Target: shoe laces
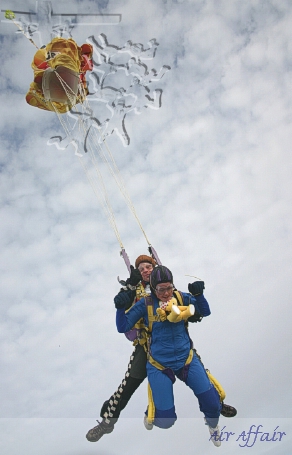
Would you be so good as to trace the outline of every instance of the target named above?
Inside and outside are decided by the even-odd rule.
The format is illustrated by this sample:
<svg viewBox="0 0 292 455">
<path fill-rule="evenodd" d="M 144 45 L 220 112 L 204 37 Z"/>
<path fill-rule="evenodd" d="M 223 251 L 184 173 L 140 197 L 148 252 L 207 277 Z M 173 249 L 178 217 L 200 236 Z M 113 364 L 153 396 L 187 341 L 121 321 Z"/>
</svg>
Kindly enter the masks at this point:
<svg viewBox="0 0 292 455">
<path fill-rule="evenodd" d="M 102 422 L 98 422 L 100 421 L 98 420 L 95 421 L 99 424 L 92 429 L 97 432 L 103 431 L 102 430 L 104 426 L 103 421 Z"/>
</svg>

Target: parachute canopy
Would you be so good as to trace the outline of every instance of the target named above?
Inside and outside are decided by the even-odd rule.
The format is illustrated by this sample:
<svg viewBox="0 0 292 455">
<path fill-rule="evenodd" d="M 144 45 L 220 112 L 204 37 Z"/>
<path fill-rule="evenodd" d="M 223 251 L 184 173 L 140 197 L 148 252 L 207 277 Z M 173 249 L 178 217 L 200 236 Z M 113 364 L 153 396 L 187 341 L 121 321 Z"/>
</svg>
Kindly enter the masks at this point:
<svg viewBox="0 0 292 455">
<path fill-rule="evenodd" d="M 77 103 L 84 100 L 88 92 L 85 76 L 87 71 L 91 71 L 93 67 L 92 60 L 93 47 L 89 44 L 83 44 L 80 48 L 73 39 L 54 38 L 50 43 L 36 52 L 31 66 L 34 72 L 34 79 L 26 96 L 27 103 L 38 108 L 53 111 L 57 110 L 60 114 L 68 111 Z"/>
</svg>

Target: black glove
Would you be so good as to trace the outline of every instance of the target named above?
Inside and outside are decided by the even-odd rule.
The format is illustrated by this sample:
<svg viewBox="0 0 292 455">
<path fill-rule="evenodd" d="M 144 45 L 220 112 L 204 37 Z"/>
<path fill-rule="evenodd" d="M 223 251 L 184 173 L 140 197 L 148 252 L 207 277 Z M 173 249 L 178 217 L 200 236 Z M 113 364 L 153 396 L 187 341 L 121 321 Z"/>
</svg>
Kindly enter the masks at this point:
<svg viewBox="0 0 292 455">
<path fill-rule="evenodd" d="M 120 309 L 124 308 L 132 303 L 134 299 L 136 294 L 135 291 L 129 290 L 131 291 L 121 292 L 115 296 L 114 301 L 116 309 Z"/>
<path fill-rule="evenodd" d="M 196 312 L 195 313 L 195 314 L 187 319 L 188 322 L 194 323 L 201 322 L 203 318 L 204 317 L 200 314 Z"/>
<path fill-rule="evenodd" d="M 138 284 L 142 279 L 142 277 L 140 272 L 137 268 L 136 270 L 132 265 L 130 266 L 131 270 L 130 276 L 126 281 L 126 285 L 135 286 L 139 285 Z"/>
<path fill-rule="evenodd" d="M 203 293 L 204 287 L 205 289 L 204 281 L 196 281 L 196 282 L 188 284 L 188 289 L 190 293 L 194 296 L 202 295 Z"/>
</svg>

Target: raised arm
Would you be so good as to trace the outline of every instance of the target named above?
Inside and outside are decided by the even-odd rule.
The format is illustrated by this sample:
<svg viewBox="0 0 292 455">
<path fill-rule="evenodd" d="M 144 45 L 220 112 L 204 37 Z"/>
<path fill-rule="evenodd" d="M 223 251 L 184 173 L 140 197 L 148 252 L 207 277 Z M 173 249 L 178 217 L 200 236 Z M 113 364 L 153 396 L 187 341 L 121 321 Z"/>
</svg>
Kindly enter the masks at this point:
<svg viewBox="0 0 292 455">
<path fill-rule="evenodd" d="M 143 317 L 147 316 L 147 313 L 144 299 L 142 299 L 135 304 L 126 314 L 125 309 L 128 305 L 130 300 L 132 302 L 133 291 L 126 291 L 128 292 L 119 293 L 114 299 L 115 306 L 117 310 L 116 315 L 116 324 L 118 332 L 125 333 L 132 329 L 133 326 Z"/>
<path fill-rule="evenodd" d="M 190 303 L 194 304 L 195 308 L 195 313 L 194 317 L 189 318 L 190 323 L 191 322 L 196 322 L 201 320 L 202 319 L 197 319 L 199 315 L 203 317 L 209 316 L 211 313 L 209 305 L 203 294 L 203 289 L 204 291 L 205 286 L 203 281 L 197 281 L 193 283 L 189 283 L 188 288 L 190 294 L 184 294 L 187 296 L 191 299 Z M 195 303 L 193 302 L 195 299 Z M 192 294 L 191 296 L 189 295 Z"/>
</svg>

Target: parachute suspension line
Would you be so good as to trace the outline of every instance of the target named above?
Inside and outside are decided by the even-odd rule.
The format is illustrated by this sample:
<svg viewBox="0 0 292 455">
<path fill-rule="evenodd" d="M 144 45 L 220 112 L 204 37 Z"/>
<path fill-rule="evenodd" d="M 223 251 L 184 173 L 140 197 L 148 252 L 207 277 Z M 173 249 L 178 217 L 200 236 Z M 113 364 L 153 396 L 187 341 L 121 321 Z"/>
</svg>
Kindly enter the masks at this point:
<svg viewBox="0 0 292 455">
<path fill-rule="evenodd" d="M 92 188 L 94 193 L 99 200 L 103 208 L 105 213 L 119 243 L 121 250 L 125 249 L 124 248 L 118 229 L 116 223 L 112 208 L 108 200 L 108 198 L 106 192 L 103 194 L 103 198 L 99 195 L 98 191 L 97 191 L 93 181 L 89 174 L 88 170 L 85 164 L 83 159 L 82 161 L 82 157 L 78 156 L 80 163 L 84 170 L 86 176 Z M 102 181 L 103 190 L 106 191 L 104 185 L 101 175 L 100 176 L 100 177 Z"/>
<path fill-rule="evenodd" d="M 76 96 L 72 89 L 64 80 L 55 69 L 54 72 L 56 76 L 60 82 L 69 100 L 72 107 L 76 105 L 76 98 L 78 98 L 78 96 Z M 72 95 L 73 93 L 73 97 Z"/>
<path fill-rule="evenodd" d="M 123 245 L 117 227 L 114 215 L 114 212 L 108 198 L 107 192 L 102 175 L 99 168 L 97 161 L 93 152 L 91 144 L 89 142 L 89 148 L 91 160 L 99 180 L 98 184 L 102 194 L 103 194 L 103 200 L 99 197 L 99 193 L 97 193 L 95 187 L 91 182 L 92 186 L 95 193 L 99 198 L 107 214 L 109 220 L 111 224 L 117 238 L 119 242 L 121 249 L 123 249 Z M 86 129 L 83 121 L 79 118 L 79 124 L 80 132 L 83 133 L 84 141 L 85 139 Z M 84 169 L 86 166 L 84 162 L 79 156 L 79 159 Z M 89 179 L 89 171 L 86 174 Z M 93 179 L 90 180 L 93 182 Z"/>
<path fill-rule="evenodd" d="M 68 127 L 66 124 L 67 123 L 63 121 L 63 119 L 55 105 L 53 101 L 49 100 L 51 101 L 49 101 L 55 112 L 67 136 L 72 140 L 75 140 L 72 137 Z"/>
<path fill-rule="evenodd" d="M 108 145 L 104 137 L 103 138 L 100 132 L 101 136 L 109 157 L 110 157 L 110 161 L 109 161 L 100 144 L 98 144 L 104 158 L 111 172 L 111 173 L 115 180 L 117 185 L 121 192 L 126 202 L 142 232 L 149 246 L 151 245 L 149 240 L 138 216 L 132 201 L 127 191 L 123 180 L 117 165 L 112 154 Z"/>
<path fill-rule="evenodd" d="M 98 136 L 97 138 L 96 128 L 93 127 L 89 132 L 89 134 L 93 141 L 98 151 L 99 155 L 108 168 L 124 198 L 129 208 L 137 222 L 150 248 L 151 244 L 141 223 L 131 199 L 126 189 L 126 187 L 121 175 L 118 167 L 116 163 L 109 147 L 105 139 L 100 131 L 100 127 L 97 126 L 98 131 L 101 138 L 108 154 L 108 158 L 99 140 Z M 85 95 L 84 99 L 85 103 L 90 111 L 90 106 L 88 100 Z M 84 90 L 83 85 L 82 88 Z"/>
<path fill-rule="evenodd" d="M 95 195 L 100 202 L 106 216 L 113 230 L 121 248 L 124 249 L 123 245 L 116 223 L 112 207 L 111 207 L 101 173 L 96 165 L 94 166 L 96 171 L 98 175 L 99 181 L 95 182 L 93 178 L 90 175 L 89 171 L 81 157 L 82 156 L 80 153 L 76 153 L 79 159 L 79 161 L 92 188 Z M 61 115 L 56 107 L 53 102 L 50 102 L 53 107 L 56 114 L 67 136 L 71 139 L 76 143 L 72 137 L 68 126 Z M 99 185 L 99 189 L 95 187 Z"/>
<path fill-rule="evenodd" d="M 129 208 L 137 222 L 148 244 L 148 249 L 158 264 L 161 264 L 157 254 L 152 246 L 140 221 L 134 206 L 128 193 L 117 165 L 105 139 L 100 131 L 100 128 L 97 124 L 97 129 L 108 154 L 108 158 L 98 138 L 94 127 L 89 130 L 88 134 L 96 148 L 101 159 L 107 166 L 126 202 Z M 92 163 L 100 181 L 100 186 L 103 199 L 101 198 L 99 193 L 94 186 L 94 182 L 83 160 L 80 159 L 81 154 L 76 153 L 82 166 L 88 180 L 96 196 L 101 203 L 104 210 L 113 229 L 121 248 L 121 254 L 129 270 L 129 259 L 124 249 L 116 223 L 113 210 L 108 198 L 102 175 L 99 169 L 95 154 L 90 141 L 88 141 L 88 147 Z M 79 112 L 76 104 L 75 95 L 72 90 L 59 74 L 55 70 L 55 73 L 61 84 L 72 106 Z M 79 83 L 78 87 L 79 89 L 81 105 L 83 111 L 92 111 L 85 92 L 83 84 Z M 74 141 L 71 136 L 70 131 L 53 103 L 51 102 L 65 131 L 68 137 Z M 85 124 L 82 118 L 78 118 L 79 130 L 85 142 L 86 136 L 86 129 Z M 73 92 L 74 98 L 72 97 Z"/>
</svg>

